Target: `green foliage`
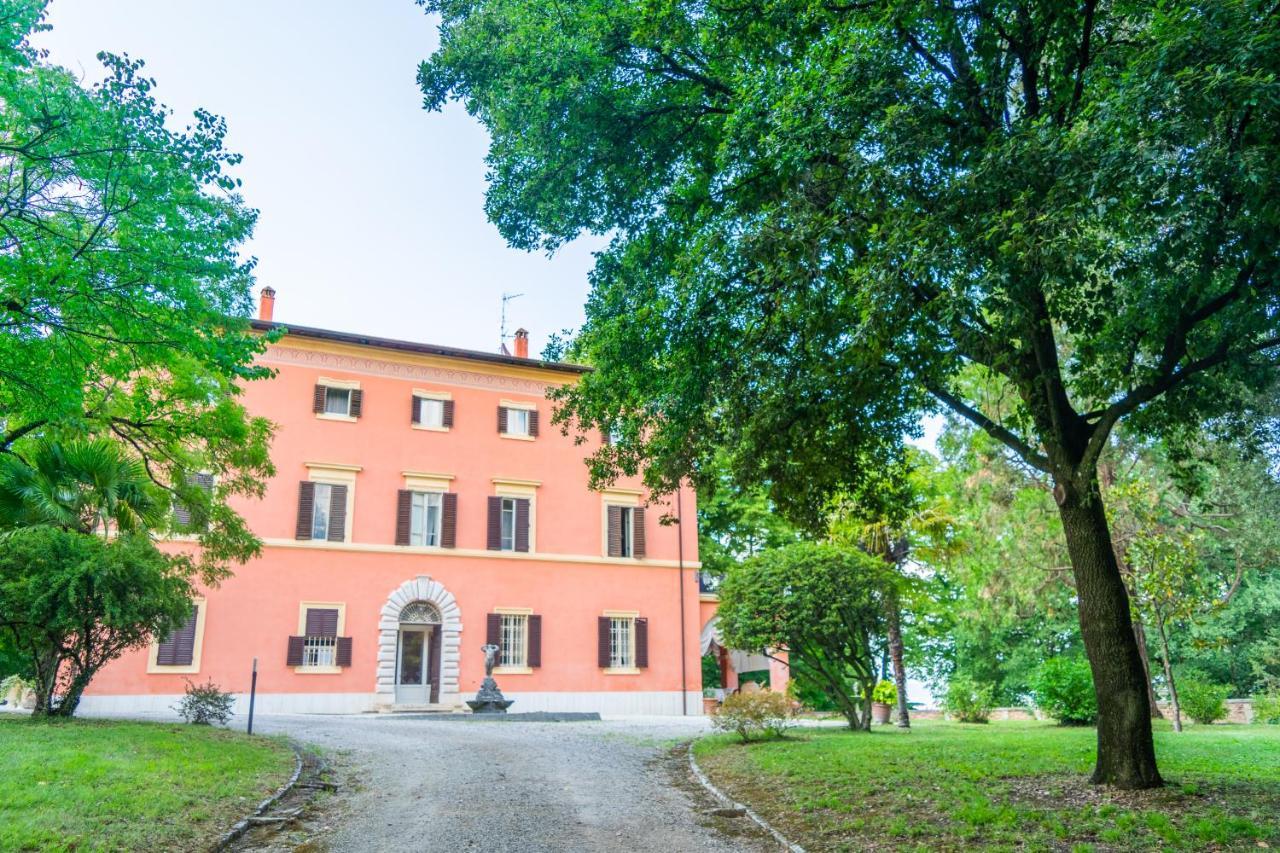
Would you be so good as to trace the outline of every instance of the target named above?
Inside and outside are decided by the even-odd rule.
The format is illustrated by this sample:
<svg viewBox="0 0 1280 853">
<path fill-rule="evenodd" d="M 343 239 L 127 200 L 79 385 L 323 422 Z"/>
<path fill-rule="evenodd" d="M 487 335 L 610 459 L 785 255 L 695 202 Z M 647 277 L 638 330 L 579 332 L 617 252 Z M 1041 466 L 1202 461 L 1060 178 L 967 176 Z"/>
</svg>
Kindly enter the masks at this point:
<svg viewBox="0 0 1280 853">
<path fill-rule="evenodd" d="M 781 546 L 797 541 L 798 533 L 775 509 L 762 487 L 741 487 L 725 471 L 718 476 L 716 488 L 700 498 L 698 505 L 699 553 L 703 571 L 714 576 L 723 576 L 730 564 L 750 557 L 764 550 Z"/>
<path fill-rule="evenodd" d="M 949 682 L 942 704 L 943 710 L 957 721 L 968 723 L 987 723 L 993 706 L 993 691 L 990 686 L 977 683 L 966 677 L 955 677 Z"/>
<path fill-rule="evenodd" d="M 716 729 L 736 733 L 745 744 L 755 738 L 768 737 L 782 737 L 793 723 L 794 709 L 790 700 L 785 693 L 761 690 L 750 692 L 740 692 L 728 696 L 712 716 L 712 724 Z"/>
<path fill-rule="evenodd" d="M 834 712 L 839 711 L 839 707 L 830 697 L 822 685 L 801 672 L 793 671 L 788 683 L 788 691 L 795 700 L 803 707 L 811 711 L 822 712 Z"/>
<path fill-rule="evenodd" d="M 233 713 L 232 709 L 235 699 L 233 694 L 222 691 L 210 678 L 205 684 L 197 685 L 187 679 L 184 696 L 174 708 L 182 719 L 188 723 L 198 725 L 226 725 Z"/>
<path fill-rule="evenodd" d="M 747 650 L 783 650 L 788 652 L 790 668 L 824 690 L 854 729 L 869 726 L 870 694 L 876 679 L 875 652 L 883 637 L 885 593 L 895 581 L 883 561 L 859 551 L 826 544 L 800 543 L 765 552 L 730 568 L 720 589 L 718 623 L 727 646 Z"/>
<path fill-rule="evenodd" d="M 138 648 L 180 626 L 190 614 L 194 569 L 191 557 L 165 554 L 145 534 L 125 534 L 112 539 L 50 527 L 22 528 L 0 536 L 0 633 L 6 634 L 15 649 L 30 661 L 37 695 L 37 715 L 72 716 L 84 689 L 100 668 L 128 650 Z"/>
<path fill-rule="evenodd" d="M 225 500 L 232 496 L 260 496 L 273 469 L 268 456 L 271 423 L 248 415 L 238 399 L 240 383 L 270 374 L 253 362 L 266 340 L 249 328 L 254 260 L 242 254 L 257 215 L 245 206 L 232 171 L 241 157 L 224 149 L 225 121 L 200 109 L 184 130 L 155 98 L 155 82 L 144 75 L 142 61 L 103 53 L 106 79 L 86 89 L 71 72 L 51 65 L 26 39 L 41 26 L 45 0 L 0 0 L 0 139 L 4 140 L 5 167 L 0 173 L 0 321 L 0 362 L 5 368 L 0 390 L 0 450 L 28 459 L 30 438 L 108 437 L 128 445 L 145 463 L 147 475 L 184 505 L 204 527 L 199 554 L 207 580 L 216 580 L 230 563 L 256 555 L 260 544 Z M 218 485 L 211 495 L 191 483 L 198 472 L 215 474 Z"/>
<path fill-rule="evenodd" d="M 1272 694 L 1270 695 L 1255 695 L 1251 701 L 1255 723 L 1275 725 L 1280 725 L 1280 694 Z"/>
<path fill-rule="evenodd" d="M 1197 723 L 1210 724 L 1225 719 L 1228 713 L 1226 702 L 1230 690 L 1226 687 L 1195 678 L 1185 679 L 1179 685 L 1178 692 L 1181 708 L 1188 717 Z"/>
<path fill-rule="evenodd" d="M 715 655 L 709 654 L 701 657 L 701 669 L 702 683 L 704 690 L 722 688 L 719 663 Z"/>
<path fill-rule="evenodd" d="M 1033 685 L 1033 693 L 1036 706 L 1049 716 L 1064 725 L 1092 725 L 1097 719 L 1097 702 L 1092 676 L 1088 662 L 1081 657 L 1057 657 L 1046 660 L 1037 675 Z"/>
<path fill-rule="evenodd" d="M 876 702 L 889 705 L 895 705 L 897 702 L 897 689 L 893 682 L 885 680 L 880 680 L 875 686 L 872 696 L 873 702 Z"/>
</svg>

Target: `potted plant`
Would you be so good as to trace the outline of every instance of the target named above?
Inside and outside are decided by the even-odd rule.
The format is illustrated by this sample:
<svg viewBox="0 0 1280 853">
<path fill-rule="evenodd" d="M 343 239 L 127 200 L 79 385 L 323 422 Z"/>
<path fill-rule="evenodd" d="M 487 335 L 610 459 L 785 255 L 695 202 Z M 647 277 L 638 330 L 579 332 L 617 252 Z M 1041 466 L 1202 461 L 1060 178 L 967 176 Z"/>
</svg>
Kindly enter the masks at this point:
<svg viewBox="0 0 1280 853">
<path fill-rule="evenodd" d="M 889 724 L 892 710 L 897 701 L 897 691 L 895 686 L 891 681 L 881 680 L 876 685 L 872 694 L 872 719 L 877 724 Z"/>
</svg>

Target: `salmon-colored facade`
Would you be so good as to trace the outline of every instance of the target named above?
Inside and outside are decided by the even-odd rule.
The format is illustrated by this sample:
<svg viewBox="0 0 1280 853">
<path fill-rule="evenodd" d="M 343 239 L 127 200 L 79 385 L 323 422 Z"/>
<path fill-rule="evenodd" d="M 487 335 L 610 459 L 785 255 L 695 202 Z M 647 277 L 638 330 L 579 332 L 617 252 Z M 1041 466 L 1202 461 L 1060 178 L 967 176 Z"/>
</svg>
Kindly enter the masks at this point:
<svg viewBox="0 0 1280 853">
<path fill-rule="evenodd" d="M 264 543 L 263 552 L 215 589 L 206 589 L 184 634 L 127 655 L 102 671 L 86 695 L 86 707 L 106 711 L 168 707 L 182 692 L 186 681 L 211 680 L 245 699 L 254 657 L 258 663 L 258 708 L 265 711 L 349 712 L 406 708 L 457 709 L 478 690 L 485 673 L 484 645 L 497 641 L 494 676 L 516 711 L 597 711 L 605 713 L 702 713 L 699 639 L 709 602 L 699 595 L 695 498 L 691 491 L 652 502 L 638 481 L 620 481 L 607 492 L 589 490 L 584 459 L 602 439 L 591 435 L 581 445 L 552 423 L 547 389 L 577 379 L 582 369 L 522 358 L 522 337 L 513 356 L 478 353 L 294 327 L 260 358 L 276 377 L 247 385 L 244 398 L 250 411 L 278 425 L 271 452 L 277 471 L 261 500 L 239 502 L 237 508 Z"/>
</svg>

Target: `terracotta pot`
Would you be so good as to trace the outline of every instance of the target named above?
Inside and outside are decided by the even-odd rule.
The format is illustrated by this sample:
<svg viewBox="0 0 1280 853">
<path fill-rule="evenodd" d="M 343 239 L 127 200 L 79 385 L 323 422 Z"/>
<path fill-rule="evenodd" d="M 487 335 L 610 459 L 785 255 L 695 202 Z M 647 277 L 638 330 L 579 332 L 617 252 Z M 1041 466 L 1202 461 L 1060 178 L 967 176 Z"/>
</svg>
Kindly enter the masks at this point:
<svg viewBox="0 0 1280 853">
<path fill-rule="evenodd" d="M 713 714 L 719 706 L 719 701 L 712 697 L 703 697 L 703 704 L 704 714 L 709 715 Z"/>
<path fill-rule="evenodd" d="M 874 723 L 883 725 L 889 723 L 892 709 L 892 705 L 878 702 L 872 702 L 872 718 Z"/>
</svg>

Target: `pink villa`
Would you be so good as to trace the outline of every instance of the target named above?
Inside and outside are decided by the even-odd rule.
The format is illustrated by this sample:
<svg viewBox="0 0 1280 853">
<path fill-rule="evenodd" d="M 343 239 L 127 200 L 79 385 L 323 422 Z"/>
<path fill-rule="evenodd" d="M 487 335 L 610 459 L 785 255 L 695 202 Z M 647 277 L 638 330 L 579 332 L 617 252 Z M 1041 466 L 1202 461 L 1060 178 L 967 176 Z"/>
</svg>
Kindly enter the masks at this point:
<svg viewBox="0 0 1280 853">
<path fill-rule="evenodd" d="M 615 714 L 702 714 L 701 654 L 711 650 L 730 666 L 714 635 L 715 595 L 700 591 L 695 494 L 653 500 L 637 481 L 621 481 L 603 492 L 589 489 L 583 457 L 593 449 L 551 427 L 547 389 L 578 380 L 585 367 L 529 359 L 527 333 L 517 332 L 514 355 L 495 354 L 292 326 L 260 359 L 278 375 L 245 387 L 246 406 L 278 424 L 272 452 L 277 471 L 262 499 L 237 505 L 264 545 L 262 554 L 196 601 L 191 621 L 172 636 L 112 663 L 90 686 L 83 707 L 102 712 L 166 709 L 182 694 L 186 681 L 212 681 L 237 694 L 243 711 L 254 657 L 259 667 L 257 707 L 262 711 L 333 713 L 405 709 L 458 710 L 476 693 L 484 676 L 484 643 L 500 646 L 494 675 L 516 711 L 591 711 Z M 258 330 L 272 329 L 273 291 L 264 287 Z M 659 524 L 664 513 L 680 523 Z"/>
</svg>

